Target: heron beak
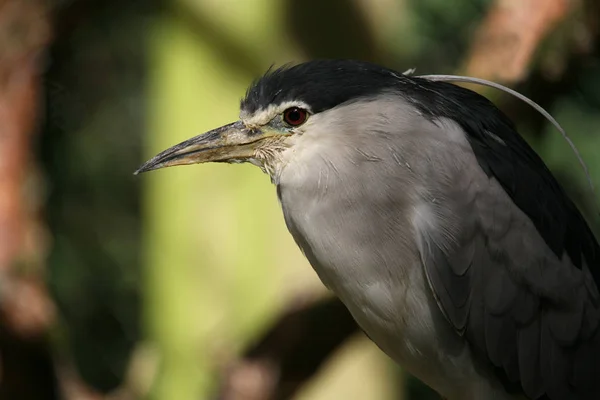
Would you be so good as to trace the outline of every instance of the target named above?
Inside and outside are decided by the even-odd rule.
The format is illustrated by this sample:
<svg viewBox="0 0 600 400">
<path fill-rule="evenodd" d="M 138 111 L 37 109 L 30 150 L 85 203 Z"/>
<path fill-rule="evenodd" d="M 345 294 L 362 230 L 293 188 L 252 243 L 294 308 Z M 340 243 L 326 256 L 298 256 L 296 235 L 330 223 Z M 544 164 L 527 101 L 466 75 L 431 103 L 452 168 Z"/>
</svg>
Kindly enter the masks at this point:
<svg viewBox="0 0 600 400">
<path fill-rule="evenodd" d="M 256 144 L 265 138 L 260 131 L 249 129 L 240 121 L 238 121 L 215 129 L 182 142 L 160 153 L 143 164 L 134 174 L 145 172 L 165 167 L 210 162 L 231 162 L 235 161 L 242 162 L 254 156 Z"/>
</svg>

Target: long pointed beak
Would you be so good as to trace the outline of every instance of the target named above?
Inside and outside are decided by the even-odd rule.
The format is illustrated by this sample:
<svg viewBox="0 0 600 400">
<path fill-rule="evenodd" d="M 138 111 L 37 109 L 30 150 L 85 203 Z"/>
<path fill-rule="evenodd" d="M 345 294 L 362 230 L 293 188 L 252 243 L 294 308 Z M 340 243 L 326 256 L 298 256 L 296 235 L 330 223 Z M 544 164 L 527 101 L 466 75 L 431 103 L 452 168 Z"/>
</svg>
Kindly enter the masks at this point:
<svg viewBox="0 0 600 400">
<path fill-rule="evenodd" d="M 161 168 L 173 166 L 208 162 L 243 161 L 253 156 L 254 152 L 254 146 L 262 137 L 261 132 L 248 129 L 240 120 L 210 131 L 187 140 L 176 145 L 160 153 L 143 164 L 134 174 L 145 172 Z"/>
</svg>

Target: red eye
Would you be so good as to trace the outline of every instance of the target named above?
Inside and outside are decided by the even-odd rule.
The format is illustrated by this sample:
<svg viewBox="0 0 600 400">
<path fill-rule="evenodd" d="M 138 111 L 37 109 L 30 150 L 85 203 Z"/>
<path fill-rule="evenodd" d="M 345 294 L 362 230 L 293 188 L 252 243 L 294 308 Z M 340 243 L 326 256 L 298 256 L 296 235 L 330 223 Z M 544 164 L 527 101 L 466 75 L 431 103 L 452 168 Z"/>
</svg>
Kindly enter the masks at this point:
<svg viewBox="0 0 600 400">
<path fill-rule="evenodd" d="M 283 114 L 284 121 L 291 126 L 298 126 L 303 124 L 306 120 L 308 116 L 307 111 L 301 108 L 295 107 L 291 107 L 293 108 L 286 109 Z"/>
</svg>

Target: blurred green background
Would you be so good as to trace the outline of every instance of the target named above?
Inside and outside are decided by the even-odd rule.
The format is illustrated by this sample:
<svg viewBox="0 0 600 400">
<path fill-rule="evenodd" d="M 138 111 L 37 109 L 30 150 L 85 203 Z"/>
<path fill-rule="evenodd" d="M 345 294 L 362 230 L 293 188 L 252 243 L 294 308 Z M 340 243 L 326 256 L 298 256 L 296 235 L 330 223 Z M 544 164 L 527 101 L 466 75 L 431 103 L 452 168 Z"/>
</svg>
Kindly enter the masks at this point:
<svg viewBox="0 0 600 400">
<path fill-rule="evenodd" d="M 50 239 L 43 275 L 57 311 L 45 341 L 55 365 L 54 374 L 59 391 L 35 398 L 196 400 L 203 399 L 267 399 L 255 393 L 277 384 L 277 362 L 287 357 L 264 336 L 287 313 L 310 308 L 328 296 L 286 230 L 272 185 L 258 169 L 250 166 L 206 165 L 169 169 L 135 177 L 131 174 L 143 160 L 182 140 L 237 119 L 239 101 L 249 83 L 272 65 L 318 58 L 357 58 L 378 62 L 402 71 L 416 66 L 418 74 L 469 72 L 468 61 L 475 42 L 486 47 L 486 37 L 477 36 L 487 16 L 498 2 L 490 0 L 140 0 L 65 0 L 46 4 L 53 33 L 44 58 L 42 115 L 31 151 L 42 176 L 43 225 Z M 595 0 L 580 1 L 566 7 L 542 39 L 536 42 L 522 76 L 507 83 L 549 109 L 571 136 L 588 164 L 596 186 L 600 186 L 600 20 Z M 321 316 L 321 331 L 312 331 L 300 321 L 291 325 L 288 338 L 324 362 L 315 374 L 290 379 L 299 387 L 292 398 L 306 400 L 321 399 L 424 400 L 438 397 L 403 373 L 350 325 L 329 357 L 312 345 L 344 325 L 338 312 Z M 577 161 L 560 135 L 524 104 L 495 92 L 487 92 L 512 118 L 588 216 L 597 233 L 599 224 L 597 210 Z M 248 363 L 248 348 L 262 341 L 270 350 L 272 364 Z M 287 367 L 291 372 L 303 362 L 302 355 Z M 35 386 L 35 374 L 22 380 Z"/>
</svg>

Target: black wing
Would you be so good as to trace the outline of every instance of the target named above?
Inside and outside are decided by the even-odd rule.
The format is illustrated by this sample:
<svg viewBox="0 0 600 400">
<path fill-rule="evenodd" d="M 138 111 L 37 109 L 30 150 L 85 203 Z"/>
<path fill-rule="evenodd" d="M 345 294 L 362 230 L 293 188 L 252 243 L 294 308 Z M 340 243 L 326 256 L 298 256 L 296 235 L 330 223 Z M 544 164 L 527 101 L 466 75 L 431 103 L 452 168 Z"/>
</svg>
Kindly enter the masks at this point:
<svg viewBox="0 0 600 400">
<path fill-rule="evenodd" d="M 600 399 L 600 298 L 598 290 L 600 279 L 600 252 L 598 243 L 582 216 L 540 159 L 515 130 L 509 120 L 484 98 L 472 92 L 452 85 L 415 79 L 416 105 L 433 118 L 448 117 L 459 123 L 468 135 L 471 162 L 460 163 L 444 191 L 449 206 L 462 223 L 454 244 L 444 243 L 424 234 L 422 238 L 422 257 L 430 283 L 440 306 L 452 325 L 467 338 L 475 353 L 491 361 L 508 389 L 521 391 L 533 399 Z"/>
</svg>

